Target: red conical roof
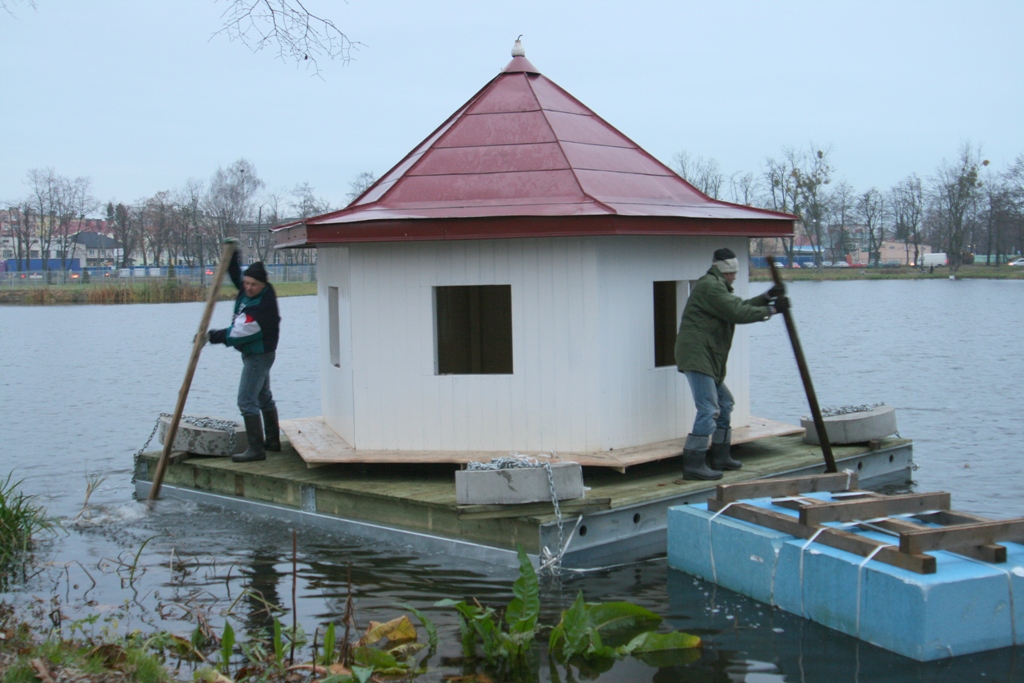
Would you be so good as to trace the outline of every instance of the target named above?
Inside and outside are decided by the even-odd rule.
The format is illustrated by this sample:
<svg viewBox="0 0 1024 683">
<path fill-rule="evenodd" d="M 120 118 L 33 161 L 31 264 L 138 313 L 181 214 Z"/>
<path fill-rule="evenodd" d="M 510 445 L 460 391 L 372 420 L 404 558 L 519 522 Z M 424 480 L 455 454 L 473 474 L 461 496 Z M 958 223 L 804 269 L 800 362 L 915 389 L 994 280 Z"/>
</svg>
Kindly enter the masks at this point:
<svg viewBox="0 0 1024 683">
<path fill-rule="evenodd" d="M 714 200 L 704 195 L 538 71 L 520 51 L 506 68 L 401 161 L 345 209 L 278 228 L 278 246 L 301 246 L 338 242 L 491 238 L 619 234 L 674 234 L 786 236 L 792 235 L 794 216 Z"/>
</svg>

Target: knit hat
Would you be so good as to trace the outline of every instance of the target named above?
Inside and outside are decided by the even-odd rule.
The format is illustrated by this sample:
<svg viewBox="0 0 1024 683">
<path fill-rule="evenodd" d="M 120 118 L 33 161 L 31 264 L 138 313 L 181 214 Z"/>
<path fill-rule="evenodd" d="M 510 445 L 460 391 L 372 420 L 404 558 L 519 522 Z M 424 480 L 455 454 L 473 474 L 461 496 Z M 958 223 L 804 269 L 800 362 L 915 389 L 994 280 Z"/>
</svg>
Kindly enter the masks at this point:
<svg viewBox="0 0 1024 683">
<path fill-rule="evenodd" d="M 267 272 L 263 263 L 258 261 L 248 267 L 244 272 L 244 276 L 249 277 L 264 283 L 268 282 Z"/>
<path fill-rule="evenodd" d="M 713 261 L 713 266 L 717 267 L 720 272 L 724 274 L 738 272 L 739 268 L 738 260 L 735 253 L 730 248 L 720 248 L 714 252 Z"/>
</svg>

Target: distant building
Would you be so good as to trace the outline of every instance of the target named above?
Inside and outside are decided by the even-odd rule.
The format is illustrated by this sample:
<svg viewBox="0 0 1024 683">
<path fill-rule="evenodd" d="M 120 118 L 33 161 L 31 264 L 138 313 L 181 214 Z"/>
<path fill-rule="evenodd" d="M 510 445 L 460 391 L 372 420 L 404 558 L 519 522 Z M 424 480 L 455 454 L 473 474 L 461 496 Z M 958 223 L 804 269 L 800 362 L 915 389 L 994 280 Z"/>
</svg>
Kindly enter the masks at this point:
<svg viewBox="0 0 1024 683">
<path fill-rule="evenodd" d="M 96 232 L 79 232 L 73 237 L 71 257 L 79 259 L 81 263 L 87 267 L 114 267 L 121 264 L 123 249 L 118 241 L 106 235 Z"/>
</svg>

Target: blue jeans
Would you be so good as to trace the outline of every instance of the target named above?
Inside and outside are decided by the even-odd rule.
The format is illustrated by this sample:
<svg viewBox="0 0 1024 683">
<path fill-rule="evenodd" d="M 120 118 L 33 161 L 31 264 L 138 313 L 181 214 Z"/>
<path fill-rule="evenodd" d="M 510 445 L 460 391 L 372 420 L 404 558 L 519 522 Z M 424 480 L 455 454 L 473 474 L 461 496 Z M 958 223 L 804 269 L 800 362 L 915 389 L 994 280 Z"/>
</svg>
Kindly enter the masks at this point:
<svg viewBox="0 0 1024 683">
<path fill-rule="evenodd" d="M 239 385 L 237 401 L 238 407 L 243 416 L 250 416 L 259 415 L 261 411 L 274 410 L 276 406 L 271 391 L 269 373 L 275 359 L 275 352 L 270 352 L 243 357 L 243 368 Z"/>
<path fill-rule="evenodd" d="M 723 383 L 717 383 L 713 377 L 705 374 L 693 371 L 685 371 L 696 407 L 696 415 L 691 434 L 701 436 L 710 436 L 718 429 L 726 430 L 730 428 L 731 415 L 735 401 L 727 386 Z"/>
</svg>

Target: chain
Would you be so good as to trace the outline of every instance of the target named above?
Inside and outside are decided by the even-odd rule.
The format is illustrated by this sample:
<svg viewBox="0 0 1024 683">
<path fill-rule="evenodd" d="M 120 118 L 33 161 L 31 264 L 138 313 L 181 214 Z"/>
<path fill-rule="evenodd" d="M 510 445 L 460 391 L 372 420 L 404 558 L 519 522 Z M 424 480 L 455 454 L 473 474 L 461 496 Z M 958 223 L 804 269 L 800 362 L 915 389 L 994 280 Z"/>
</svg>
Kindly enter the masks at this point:
<svg viewBox="0 0 1024 683">
<path fill-rule="evenodd" d="M 228 446 L 229 452 L 234 453 L 236 446 L 236 435 L 237 423 L 229 420 L 222 420 L 200 416 L 181 415 L 180 421 L 197 427 L 211 429 L 228 433 Z M 133 456 L 133 471 L 132 484 L 136 482 L 137 463 L 140 457 L 146 450 L 159 429 L 162 418 L 174 418 L 171 413 L 160 413 L 150 434 L 143 445 Z"/>
<path fill-rule="evenodd" d="M 552 502 L 557 522 L 558 536 L 558 551 L 555 555 L 545 545 L 541 554 L 541 568 L 550 567 L 553 574 L 557 574 L 560 567 L 561 559 L 565 552 L 564 525 L 557 494 L 550 462 L 541 462 L 532 457 L 513 452 L 507 457 L 494 458 L 489 462 L 469 462 L 466 470 L 490 470 L 543 467 L 546 473 Z M 555 459 L 555 453 L 551 452 L 550 457 Z"/>
</svg>

